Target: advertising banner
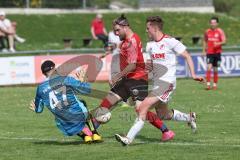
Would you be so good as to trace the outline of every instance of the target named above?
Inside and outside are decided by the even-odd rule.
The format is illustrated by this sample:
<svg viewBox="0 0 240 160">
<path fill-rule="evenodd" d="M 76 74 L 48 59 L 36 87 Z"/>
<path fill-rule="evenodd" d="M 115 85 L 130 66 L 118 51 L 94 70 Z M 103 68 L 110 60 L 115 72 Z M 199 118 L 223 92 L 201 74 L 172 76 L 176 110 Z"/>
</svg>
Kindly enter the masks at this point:
<svg viewBox="0 0 240 160">
<path fill-rule="evenodd" d="M 218 67 L 219 75 L 219 76 L 223 77 L 227 77 L 240 76 L 240 53 L 238 52 L 230 52 L 222 54 L 221 59 L 221 63 L 219 69 Z M 207 68 L 206 61 L 206 57 L 201 56 L 201 54 L 199 53 L 197 54 L 192 54 L 193 62 L 194 62 L 195 70 L 196 74 L 199 75 L 204 76 Z"/>
<path fill-rule="evenodd" d="M 111 56 L 107 56 L 107 57 L 102 59 L 98 58 L 101 55 L 97 54 L 83 54 L 79 55 L 62 55 L 42 56 L 35 56 L 35 75 L 36 83 L 38 83 L 42 82 L 45 78 L 45 77 L 41 72 L 41 64 L 46 60 L 51 60 L 55 62 L 56 63 L 56 67 L 61 74 L 62 75 L 72 75 L 72 76 L 82 67 L 87 68 L 88 73 L 87 73 L 89 81 L 93 82 L 96 81 L 106 81 L 108 80 L 111 63 Z"/>
<path fill-rule="evenodd" d="M 4 85 L 21 84 L 30 84 L 35 83 L 34 61 L 34 57 L 32 56 L 27 56 L 25 57 L 1 57 L 0 60 L 1 67 L 0 68 L 0 85 Z"/>
<path fill-rule="evenodd" d="M 106 57 L 101 59 L 99 58 L 100 54 L 82 54 L 78 55 L 62 55 L 40 56 L 35 56 L 13 57 L 1 57 L 0 60 L 1 67 L 0 68 L 0 85 L 28 84 L 33 84 L 42 82 L 45 78 L 41 71 L 41 64 L 46 60 L 51 60 L 55 62 L 59 72 L 64 75 L 73 75 L 82 67 L 88 71 L 87 74 L 91 82 L 100 81 L 108 81 L 111 68 L 111 62 L 112 58 L 111 54 Z M 227 52 L 222 54 L 221 63 L 219 69 L 219 76 L 224 77 L 240 76 L 240 52 Z M 199 53 L 191 54 L 194 63 L 195 71 L 197 75 L 205 76 L 206 68 L 207 70 L 206 58 Z M 190 75 L 187 64 L 183 57 L 179 56 L 177 58 L 177 65 L 176 74 L 178 78 L 190 77 Z M 144 58 L 146 59 L 148 55 L 144 54 Z"/>
</svg>

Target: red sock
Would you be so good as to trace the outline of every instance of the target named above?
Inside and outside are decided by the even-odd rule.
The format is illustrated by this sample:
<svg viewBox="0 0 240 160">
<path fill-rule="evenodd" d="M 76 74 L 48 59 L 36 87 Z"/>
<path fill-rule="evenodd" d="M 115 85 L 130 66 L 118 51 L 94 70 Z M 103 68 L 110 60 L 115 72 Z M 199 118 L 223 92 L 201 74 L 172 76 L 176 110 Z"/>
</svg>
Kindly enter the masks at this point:
<svg viewBox="0 0 240 160">
<path fill-rule="evenodd" d="M 210 82 L 211 78 L 211 70 L 207 70 L 206 73 L 206 78 L 207 82 Z"/>
<path fill-rule="evenodd" d="M 155 113 L 148 111 L 147 114 L 147 120 L 154 126 L 164 132 L 166 129 L 167 131 L 167 129 L 163 122 Z"/>
<path fill-rule="evenodd" d="M 214 83 L 217 83 L 218 81 L 218 72 L 214 72 Z"/>
<path fill-rule="evenodd" d="M 105 108 L 110 109 L 112 106 L 112 104 L 110 103 L 108 99 L 104 98 L 101 103 L 100 106 Z"/>
</svg>

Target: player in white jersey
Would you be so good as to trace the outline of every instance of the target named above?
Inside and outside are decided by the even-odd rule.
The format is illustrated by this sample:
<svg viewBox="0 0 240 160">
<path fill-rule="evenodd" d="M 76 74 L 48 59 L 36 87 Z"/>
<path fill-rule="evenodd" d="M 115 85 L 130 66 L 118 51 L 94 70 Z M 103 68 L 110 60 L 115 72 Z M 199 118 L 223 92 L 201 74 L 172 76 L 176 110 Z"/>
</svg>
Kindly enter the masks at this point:
<svg viewBox="0 0 240 160">
<path fill-rule="evenodd" d="M 184 121 L 190 123 L 191 127 L 195 132 L 196 128 L 196 121 L 195 123 L 196 116 L 194 112 L 189 113 L 191 114 L 184 113 L 174 109 L 169 111 L 168 106 L 168 102 L 172 93 L 176 87 L 176 54 L 183 56 L 188 64 L 191 75 L 194 80 L 201 81 L 204 79 L 195 75 L 193 62 L 191 57 L 187 51 L 185 46 L 179 41 L 167 35 L 162 32 L 163 22 L 159 16 L 147 17 L 147 28 L 146 30 L 150 39 L 155 40 L 148 43 L 146 50 L 150 55 L 151 59 L 149 64 L 148 60 L 148 67 L 153 73 L 153 85 L 152 90 L 149 94 L 140 105 L 137 109 L 138 111 L 138 117 L 126 136 L 121 136 L 118 134 L 115 135 L 116 139 L 124 145 L 130 144 L 143 127 L 146 119 L 146 113 L 151 107 L 155 107 L 157 112 L 158 116 L 165 120 L 169 120 Z"/>
</svg>

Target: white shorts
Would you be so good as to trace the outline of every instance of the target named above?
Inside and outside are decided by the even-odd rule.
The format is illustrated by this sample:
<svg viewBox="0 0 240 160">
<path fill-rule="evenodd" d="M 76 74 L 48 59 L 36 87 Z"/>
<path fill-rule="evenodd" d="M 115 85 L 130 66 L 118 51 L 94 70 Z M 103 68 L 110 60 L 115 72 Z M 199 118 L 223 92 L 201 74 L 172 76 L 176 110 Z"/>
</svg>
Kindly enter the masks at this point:
<svg viewBox="0 0 240 160">
<path fill-rule="evenodd" d="M 156 96 L 159 100 L 165 103 L 169 103 L 168 102 L 171 98 L 171 96 L 174 91 L 176 87 L 176 83 L 174 82 L 175 83 L 170 83 L 162 80 L 158 80 L 156 83 L 156 80 L 153 84 L 152 90 L 151 93 Z"/>
</svg>

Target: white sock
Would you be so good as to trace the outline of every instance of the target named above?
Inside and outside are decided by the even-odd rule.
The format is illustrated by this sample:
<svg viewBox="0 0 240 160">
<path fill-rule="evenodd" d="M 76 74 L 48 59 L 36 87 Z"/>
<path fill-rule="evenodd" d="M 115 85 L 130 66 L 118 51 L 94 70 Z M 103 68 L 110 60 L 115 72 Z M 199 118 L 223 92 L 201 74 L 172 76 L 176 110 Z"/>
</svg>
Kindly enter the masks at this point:
<svg viewBox="0 0 240 160">
<path fill-rule="evenodd" d="M 210 82 L 207 82 L 207 86 L 210 86 Z"/>
<path fill-rule="evenodd" d="M 127 135 L 127 137 L 130 141 L 131 143 L 139 132 L 140 132 L 144 125 L 144 121 L 142 119 L 138 118 L 137 117 L 133 126 L 132 126 Z"/>
<path fill-rule="evenodd" d="M 216 87 L 218 85 L 215 83 L 213 83 L 213 86 Z"/>
<path fill-rule="evenodd" d="M 174 111 L 173 109 L 174 113 L 172 119 L 172 120 L 179 121 L 189 122 L 190 120 L 190 114 L 187 114 L 174 109 Z"/>
</svg>

